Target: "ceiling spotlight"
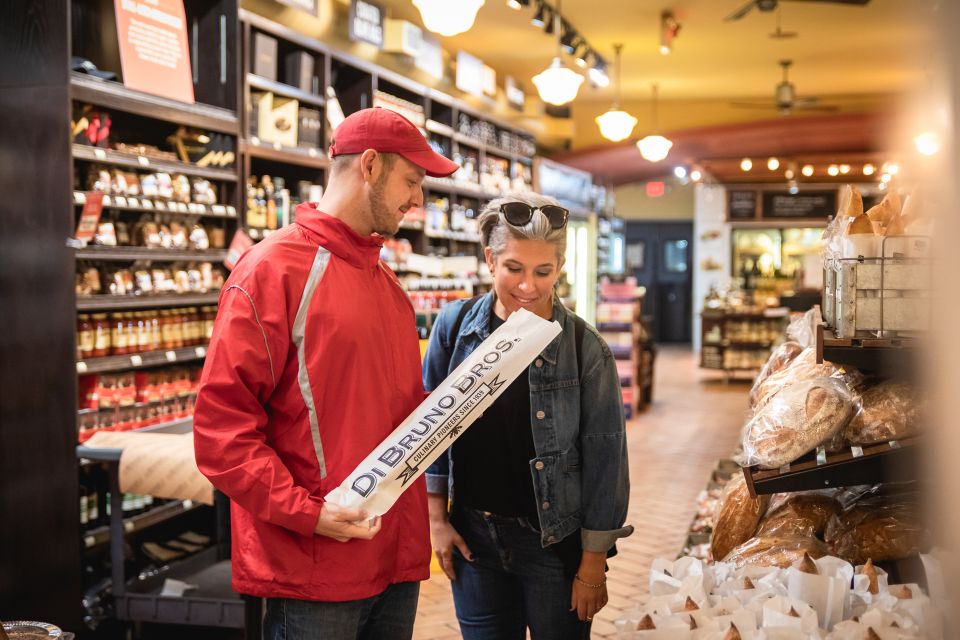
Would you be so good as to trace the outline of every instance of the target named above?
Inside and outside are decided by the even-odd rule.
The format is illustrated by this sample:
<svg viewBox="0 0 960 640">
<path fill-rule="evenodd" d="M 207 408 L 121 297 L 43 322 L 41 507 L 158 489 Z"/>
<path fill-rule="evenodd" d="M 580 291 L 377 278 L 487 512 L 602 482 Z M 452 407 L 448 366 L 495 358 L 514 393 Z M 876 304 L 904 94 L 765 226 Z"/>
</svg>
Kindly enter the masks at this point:
<svg viewBox="0 0 960 640">
<path fill-rule="evenodd" d="M 839 169 L 840 173 L 844 175 L 848 174 L 851 170 L 851 166 L 848 164 L 840 164 Z"/>
<path fill-rule="evenodd" d="M 681 166 L 674 167 L 674 174 L 678 179 L 682 180 L 687 177 L 688 173 L 685 167 Z"/>
<path fill-rule="evenodd" d="M 787 169 L 784 174 L 786 179 L 789 180 L 794 180 L 795 176 L 795 173 L 793 169 Z"/>
<path fill-rule="evenodd" d="M 932 156 L 939 152 L 941 146 L 938 136 L 932 132 L 924 132 L 914 138 L 914 143 L 917 150 L 920 154 L 927 156 Z"/>
<path fill-rule="evenodd" d="M 801 171 L 804 176 L 809 177 L 813 175 L 814 171 L 814 167 L 808 164 L 803 166 Z"/>
<path fill-rule="evenodd" d="M 878 184 L 878 188 L 882 191 L 886 189 L 887 188 L 887 184 L 886 182 L 882 182 Z"/>
<path fill-rule="evenodd" d="M 516 10 L 520 10 L 524 7 L 529 6 L 531 0 L 507 0 L 507 6 L 512 9 Z"/>
<path fill-rule="evenodd" d="M 839 175 L 840 171 L 839 167 L 836 165 L 830 165 L 828 168 L 827 172 L 829 175 L 834 177 Z"/>
<path fill-rule="evenodd" d="M 881 175 L 880 179 L 882 184 L 886 184 L 890 182 L 892 178 L 891 174 L 887 173 L 885 173 Z"/>
<path fill-rule="evenodd" d="M 574 56 L 575 63 L 582 68 L 587 68 L 589 59 L 593 56 L 592 51 L 586 41 L 581 40 L 580 46 Z"/>
<path fill-rule="evenodd" d="M 767 166 L 768 170 L 773 171 L 777 170 L 779 168 L 780 164 L 779 160 L 775 157 L 770 157 L 767 162 Z"/>
<path fill-rule="evenodd" d="M 693 169 L 690 173 L 690 179 L 695 182 L 702 180 L 703 176 L 702 172 L 698 169 Z"/>
<path fill-rule="evenodd" d="M 797 195 L 799 192 L 799 188 L 797 182 L 791 179 L 788 184 L 789 190 L 790 195 Z"/>
<path fill-rule="evenodd" d="M 536 12 L 531 20 L 531 24 L 536 27 L 543 28 L 547 23 L 546 6 L 542 2 L 538 2 L 538 7 Z"/>
<path fill-rule="evenodd" d="M 577 32 L 568 24 L 564 21 L 562 24 L 561 46 L 566 53 L 573 54 L 576 48 L 576 42 L 579 38 Z"/>
<path fill-rule="evenodd" d="M 868 163 L 863 166 L 863 174 L 867 176 L 873 175 L 877 169 L 872 164 Z"/>
<path fill-rule="evenodd" d="M 595 64 L 589 69 L 588 74 L 591 81 L 595 85 L 602 88 L 609 86 L 610 80 L 607 71 L 607 64 L 599 55 L 595 55 Z"/>
<path fill-rule="evenodd" d="M 751 170 L 753 166 L 753 164 L 750 158 L 745 158 L 740 162 L 740 167 L 742 171 L 747 172 Z"/>
<path fill-rule="evenodd" d="M 675 40 L 680 30 L 681 26 L 670 11 L 664 11 L 661 15 L 661 35 L 659 51 L 663 55 L 669 55 L 672 50 L 673 41 Z"/>
<path fill-rule="evenodd" d="M 896 175 L 899 171 L 899 165 L 895 163 L 891 162 L 885 164 L 884 167 L 885 172 L 891 175 L 891 176 Z"/>
</svg>

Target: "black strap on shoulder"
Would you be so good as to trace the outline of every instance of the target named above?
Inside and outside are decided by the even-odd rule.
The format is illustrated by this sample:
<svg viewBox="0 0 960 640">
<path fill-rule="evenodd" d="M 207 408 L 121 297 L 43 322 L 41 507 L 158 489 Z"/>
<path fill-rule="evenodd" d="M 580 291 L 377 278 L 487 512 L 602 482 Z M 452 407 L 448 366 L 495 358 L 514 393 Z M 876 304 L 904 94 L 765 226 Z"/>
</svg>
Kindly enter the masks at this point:
<svg viewBox="0 0 960 640">
<path fill-rule="evenodd" d="M 583 340 L 586 329 L 586 322 L 579 316 L 574 313 L 574 323 L 576 347 L 578 378 L 582 381 L 583 376 L 582 351 Z"/>
<path fill-rule="evenodd" d="M 472 297 L 466 301 L 461 307 L 452 329 L 449 342 L 451 346 L 455 342 L 460 330 L 463 321 L 466 315 L 482 298 L 483 294 Z"/>
</svg>

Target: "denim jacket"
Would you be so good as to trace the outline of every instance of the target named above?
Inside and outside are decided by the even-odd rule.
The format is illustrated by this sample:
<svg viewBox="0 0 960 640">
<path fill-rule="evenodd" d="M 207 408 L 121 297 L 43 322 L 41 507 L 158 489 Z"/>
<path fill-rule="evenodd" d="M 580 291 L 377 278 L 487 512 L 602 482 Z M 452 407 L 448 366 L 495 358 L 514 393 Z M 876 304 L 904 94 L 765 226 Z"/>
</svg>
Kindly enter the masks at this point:
<svg viewBox="0 0 960 640">
<path fill-rule="evenodd" d="M 542 352 L 529 368 L 531 421 L 536 457 L 529 461 L 544 548 L 580 530 L 584 551 L 608 552 L 619 538 L 630 535 L 634 527 L 624 524 L 627 513 L 629 486 L 623 407 L 617 370 L 611 352 L 596 330 L 588 325 L 582 339 L 582 378 L 578 377 L 577 349 L 573 314 L 555 299 L 552 318 L 561 324 L 562 332 Z M 465 314 L 458 335 L 450 336 L 464 300 L 447 305 L 439 315 L 433 328 L 424 362 L 424 388 L 429 391 L 434 389 L 488 337 L 494 296 L 493 292 L 486 295 Z M 428 492 L 454 495 L 451 453 L 448 448 L 426 471 Z"/>
</svg>

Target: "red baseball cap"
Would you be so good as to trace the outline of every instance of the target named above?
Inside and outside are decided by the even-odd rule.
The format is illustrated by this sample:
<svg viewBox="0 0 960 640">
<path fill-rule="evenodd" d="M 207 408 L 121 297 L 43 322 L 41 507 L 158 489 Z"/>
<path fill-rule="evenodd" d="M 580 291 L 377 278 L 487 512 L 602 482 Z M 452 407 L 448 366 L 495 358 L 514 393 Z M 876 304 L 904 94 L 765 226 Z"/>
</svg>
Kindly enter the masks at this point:
<svg viewBox="0 0 960 640">
<path fill-rule="evenodd" d="M 361 153 L 370 148 L 383 153 L 397 153 L 412 163 L 424 169 L 427 175 L 434 177 L 447 177 L 460 168 L 458 164 L 433 151 L 424 137 L 414 124 L 400 114 L 385 108 L 375 107 L 361 110 L 352 114 L 342 121 L 334 132 L 334 139 L 329 151 L 330 158 L 340 155 Z"/>
</svg>

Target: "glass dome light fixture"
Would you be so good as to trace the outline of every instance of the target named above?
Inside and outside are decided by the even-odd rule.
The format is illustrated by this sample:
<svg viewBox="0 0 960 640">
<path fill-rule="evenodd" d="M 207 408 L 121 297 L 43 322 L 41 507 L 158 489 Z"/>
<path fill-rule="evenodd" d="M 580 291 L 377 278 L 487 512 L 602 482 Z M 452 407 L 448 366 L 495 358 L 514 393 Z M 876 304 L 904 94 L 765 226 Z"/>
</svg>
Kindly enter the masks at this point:
<svg viewBox="0 0 960 640">
<path fill-rule="evenodd" d="M 574 100 L 584 79 L 582 75 L 563 65 L 561 60 L 562 48 L 560 33 L 560 2 L 558 1 L 556 10 L 554 12 L 554 30 L 557 34 L 557 53 L 549 67 L 531 79 L 537 88 L 540 97 L 544 102 L 557 106 L 561 106 Z"/>
<path fill-rule="evenodd" d="M 654 163 L 664 160 L 668 155 L 673 145 L 672 141 L 665 137 L 656 133 L 658 129 L 657 117 L 658 109 L 658 86 L 655 82 L 653 86 L 653 112 L 654 134 L 646 136 L 636 143 L 642 157 L 648 161 Z"/>
<path fill-rule="evenodd" d="M 446 37 L 453 36 L 468 31 L 473 25 L 478 11 L 484 4 L 485 0 L 413 0 L 413 4 L 420 12 L 425 27 L 430 31 Z"/>
<path fill-rule="evenodd" d="M 614 142 L 622 141 L 630 136 L 638 120 L 630 114 L 620 109 L 620 101 L 621 87 L 620 83 L 621 69 L 621 52 L 623 44 L 614 44 L 616 59 L 616 71 L 615 99 L 611 108 L 603 114 L 595 118 L 597 124 L 603 137 Z"/>
</svg>

